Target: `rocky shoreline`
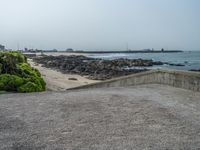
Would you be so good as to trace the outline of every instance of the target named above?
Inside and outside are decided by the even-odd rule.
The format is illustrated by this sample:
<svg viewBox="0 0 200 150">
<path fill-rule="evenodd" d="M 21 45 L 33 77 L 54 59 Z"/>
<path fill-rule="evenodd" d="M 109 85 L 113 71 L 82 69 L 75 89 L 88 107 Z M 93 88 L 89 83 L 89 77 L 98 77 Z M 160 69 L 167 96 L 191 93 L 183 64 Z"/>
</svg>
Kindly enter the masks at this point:
<svg viewBox="0 0 200 150">
<path fill-rule="evenodd" d="M 72 56 L 66 56 L 60 55 L 62 56 L 48 56 L 36 57 L 32 60 L 39 64 L 42 64 L 42 66 L 48 68 L 55 69 L 62 72 L 62 73 L 71 74 L 77 74 L 83 76 L 84 76 L 89 79 L 96 80 L 103 80 L 110 79 L 116 77 L 127 75 L 140 72 L 147 71 L 148 69 L 141 68 L 144 67 L 148 67 L 156 65 L 162 65 L 165 63 L 158 61 L 149 60 L 137 59 L 122 59 L 109 60 L 97 59 L 84 56 L 80 55 L 81 56 L 70 55 Z M 135 68 L 133 67 L 142 67 L 140 68 L 142 69 Z"/>
<path fill-rule="evenodd" d="M 199 72 L 200 72 L 200 69 L 192 69 L 190 70 L 188 71 Z"/>
</svg>

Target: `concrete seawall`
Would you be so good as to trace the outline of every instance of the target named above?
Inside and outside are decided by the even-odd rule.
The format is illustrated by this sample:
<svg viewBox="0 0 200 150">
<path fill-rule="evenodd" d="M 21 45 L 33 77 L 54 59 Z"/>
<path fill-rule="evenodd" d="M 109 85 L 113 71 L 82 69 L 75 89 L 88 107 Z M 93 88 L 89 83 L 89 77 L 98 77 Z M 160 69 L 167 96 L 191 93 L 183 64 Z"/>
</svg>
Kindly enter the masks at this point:
<svg viewBox="0 0 200 150">
<path fill-rule="evenodd" d="M 163 84 L 190 90 L 196 91 L 200 91 L 200 73 L 187 71 L 167 70 L 153 70 L 151 71 L 146 72 L 130 75 L 126 76 L 109 80 L 98 83 L 92 84 L 87 85 L 69 89 L 67 90 L 82 89 L 93 88 L 112 87 L 117 87 L 121 86 L 122 87 L 138 85 L 145 84 Z"/>
<path fill-rule="evenodd" d="M 157 83 L 162 84 L 171 85 L 169 86 L 177 87 L 190 90 L 196 91 L 200 91 L 200 73 L 187 71 L 183 71 L 169 70 L 159 70 L 156 75 L 157 81 Z"/>
</svg>

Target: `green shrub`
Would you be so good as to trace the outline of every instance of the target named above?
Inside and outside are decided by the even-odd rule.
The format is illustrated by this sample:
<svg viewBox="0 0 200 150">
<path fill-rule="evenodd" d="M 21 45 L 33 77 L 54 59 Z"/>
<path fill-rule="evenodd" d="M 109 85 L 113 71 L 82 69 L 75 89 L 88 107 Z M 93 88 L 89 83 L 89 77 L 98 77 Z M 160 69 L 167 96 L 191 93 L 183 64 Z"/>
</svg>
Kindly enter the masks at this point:
<svg viewBox="0 0 200 150">
<path fill-rule="evenodd" d="M 0 75 L 0 90 L 5 90 L 5 87 L 8 83 L 10 76 L 9 74 L 4 74 Z"/>
<path fill-rule="evenodd" d="M 1 69 L 1 73 L 6 73 L 13 74 L 17 72 L 17 68 L 16 65 L 20 63 L 27 63 L 27 58 L 22 54 L 18 52 L 14 51 L 10 51 L 6 52 L 0 52 L 0 59 Z"/>
<path fill-rule="evenodd" d="M 41 77 L 41 76 L 40 72 L 36 69 L 32 67 L 27 63 L 21 63 L 17 65 L 18 69 L 19 69 L 25 74 L 23 75 L 28 77 L 29 76 Z"/>
<path fill-rule="evenodd" d="M 32 82 L 27 82 L 27 83 L 23 85 L 18 88 L 18 92 L 24 92 L 22 93 L 33 92 L 40 92 L 41 90 L 41 88 L 36 84 Z"/>
<path fill-rule="evenodd" d="M 3 66 L 0 62 L 0 75 L 2 72 Z"/>
<path fill-rule="evenodd" d="M 46 84 L 42 77 L 41 76 L 40 72 L 36 69 L 31 67 L 30 65 L 26 63 L 21 63 L 23 64 L 18 64 L 19 69 L 23 72 L 22 75 L 23 73 L 23 77 L 25 77 L 26 82 L 29 82 L 36 83 L 41 90 L 39 91 L 44 91 L 46 86 Z"/>
<path fill-rule="evenodd" d="M 3 74 L 1 75 L 0 76 L 0 90 L 11 91 L 17 91 L 17 88 L 24 84 L 24 80 L 22 78 L 15 75 Z"/>
<path fill-rule="evenodd" d="M 45 83 L 42 78 L 38 77 L 24 78 L 19 77 L 15 75 L 3 74 L 1 74 L 0 77 L 0 91 L 7 91 L 24 92 L 40 92 L 45 90 Z"/>
<path fill-rule="evenodd" d="M 17 51 L 3 51 L 5 52 L 0 52 L 0 56 L 1 58 L 4 57 L 10 58 L 9 57 L 15 58 L 16 63 L 27 63 L 27 59 L 26 56 L 21 53 Z"/>
<path fill-rule="evenodd" d="M 43 91 L 47 88 L 44 87 L 46 87 L 46 83 L 44 81 L 41 77 L 28 77 L 30 78 L 25 78 L 26 83 L 29 82 L 31 82 L 37 84 L 39 89 L 41 89 L 41 91 Z"/>
<path fill-rule="evenodd" d="M 46 86 L 46 84 L 42 77 L 41 76 L 40 72 L 36 69 L 32 68 L 27 62 L 27 58 L 21 53 L 14 51 L 11 51 L 7 52 L 0 52 L 0 91 L 7 91 L 26 92 L 37 92 L 44 91 Z"/>
</svg>

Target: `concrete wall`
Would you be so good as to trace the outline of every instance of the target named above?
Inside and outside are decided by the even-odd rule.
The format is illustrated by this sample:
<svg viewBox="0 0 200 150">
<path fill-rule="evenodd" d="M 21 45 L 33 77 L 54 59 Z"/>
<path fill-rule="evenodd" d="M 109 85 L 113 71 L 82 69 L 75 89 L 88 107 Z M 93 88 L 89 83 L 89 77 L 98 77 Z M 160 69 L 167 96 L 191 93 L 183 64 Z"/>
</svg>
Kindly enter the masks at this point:
<svg viewBox="0 0 200 150">
<path fill-rule="evenodd" d="M 176 87 L 187 89 L 195 91 L 200 91 L 200 73 L 194 72 L 185 71 L 167 70 L 160 70 L 156 75 L 157 79 L 157 83 L 162 84 L 164 84 Z"/>
<path fill-rule="evenodd" d="M 74 88 L 68 90 L 77 89 L 93 88 L 112 87 L 117 87 L 122 86 L 122 87 L 138 85 L 143 84 L 163 84 L 181 88 L 187 89 L 195 91 L 200 91 L 200 73 L 194 72 L 185 71 L 169 70 L 154 70 L 146 72 L 131 75 L 113 79 L 105 81 L 98 83 L 91 84 Z"/>
</svg>

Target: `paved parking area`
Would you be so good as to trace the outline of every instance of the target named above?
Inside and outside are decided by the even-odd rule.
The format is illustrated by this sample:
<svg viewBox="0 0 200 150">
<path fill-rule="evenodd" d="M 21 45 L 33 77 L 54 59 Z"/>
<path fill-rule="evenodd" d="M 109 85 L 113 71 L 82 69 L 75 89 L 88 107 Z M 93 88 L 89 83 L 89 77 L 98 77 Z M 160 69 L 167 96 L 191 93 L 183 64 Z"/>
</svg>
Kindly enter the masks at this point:
<svg viewBox="0 0 200 150">
<path fill-rule="evenodd" d="M 0 149 L 5 150 L 9 149 L 20 150 L 40 150 L 44 149 L 53 150 L 72 149 L 76 150 L 81 149 L 98 149 L 102 150 L 107 149 L 119 150 L 126 149 L 150 149 L 154 150 L 167 149 L 195 149 L 200 148 L 200 93 L 162 85 L 146 85 L 130 87 L 108 88 L 61 92 L 50 92 L 26 94 L 14 94 L 0 95 Z"/>
</svg>

